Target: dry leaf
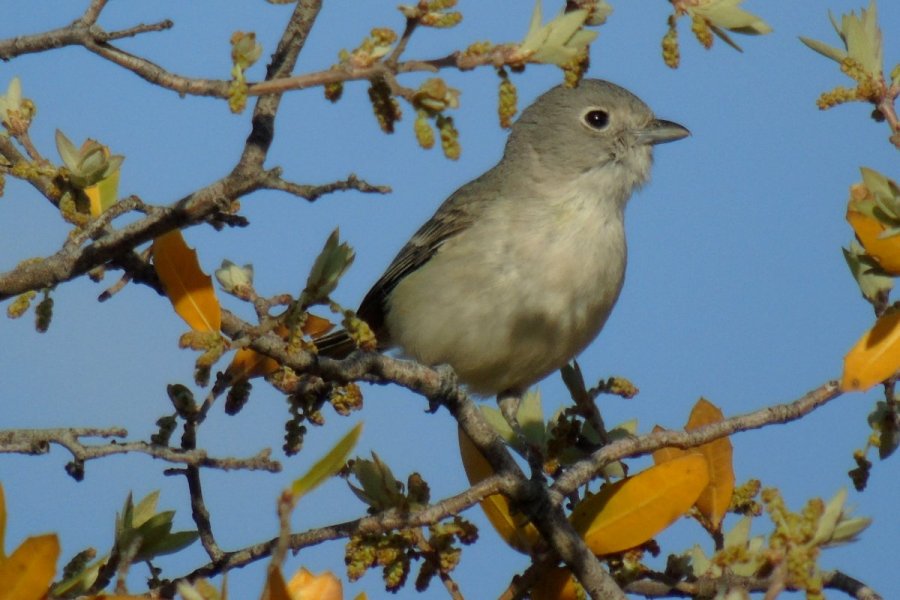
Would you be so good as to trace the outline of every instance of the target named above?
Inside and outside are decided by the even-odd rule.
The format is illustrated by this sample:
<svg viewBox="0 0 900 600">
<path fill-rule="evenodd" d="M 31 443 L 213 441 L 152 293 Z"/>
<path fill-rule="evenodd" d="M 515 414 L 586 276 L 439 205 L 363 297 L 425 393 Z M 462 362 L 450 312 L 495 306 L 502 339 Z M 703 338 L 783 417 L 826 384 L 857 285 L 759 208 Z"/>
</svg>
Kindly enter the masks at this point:
<svg viewBox="0 0 900 600">
<path fill-rule="evenodd" d="M 573 526 L 582 536 L 590 549 L 598 556 L 623 551 L 646 542 L 689 510 L 709 482 L 709 470 L 705 456 L 698 454 L 688 454 L 648 469 L 632 477 L 604 487 L 598 493 L 583 500 L 575 508 L 570 518 Z"/>
<path fill-rule="evenodd" d="M 876 384 L 894 375 L 900 367 L 900 310 L 889 310 L 876 321 L 875 326 L 864 334 L 845 357 L 841 386 L 842 391 L 864 391 Z"/>
<path fill-rule="evenodd" d="M 504 541 L 513 548 L 523 553 L 528 554 L 540 538 L 537 529 L 520 512 L 513 516 L 508 500 L 500 494 L 494 494 L 482 500 L 480 504 L 488 519 Z M 470 483 L 474 484 L 494 474 L 493 470 L 487 460 L 475 446 L 462 429 L 458 429 L 460 451 L 466 473 Z"/>
<path fill-rule="evenodd" d="M 56 564 L 60 551 L 58 539 L 54 533 L 28 538 L 7 558 L 0 563 L 0 600 L 40 600 L 45 598 L 56 571 Z"/>
<path fill-rule="evenodd" d="M 729 438 L 723 437 L 697 447 L 695 450 L 700 452 L 707 460 L 709 471 L 709 483 L 697 500 L 696 505 L 701 514 L 711 523 L 714 529 L 718 530 L 730 504 L 735 482 L 735 478 L 732 459 L 733 449 Z M 686 426 L 686 431 L 693 431 L 705 425 L 724 421 L 724 415 L 720 409 L 702 397 L 694 406 Z"/>
<path fill-rule="evenodd" d="M 152 251 L 154 267 L 175 310 L 188 324 L 195 331 L 219 332 L 221 324 L 221 309 L 213 287 L 211 278 L 201 270 L 195 251 L 187 246 L 180 230 L 174 230 L 156 238 L 152 246 Z"/>
</svg>

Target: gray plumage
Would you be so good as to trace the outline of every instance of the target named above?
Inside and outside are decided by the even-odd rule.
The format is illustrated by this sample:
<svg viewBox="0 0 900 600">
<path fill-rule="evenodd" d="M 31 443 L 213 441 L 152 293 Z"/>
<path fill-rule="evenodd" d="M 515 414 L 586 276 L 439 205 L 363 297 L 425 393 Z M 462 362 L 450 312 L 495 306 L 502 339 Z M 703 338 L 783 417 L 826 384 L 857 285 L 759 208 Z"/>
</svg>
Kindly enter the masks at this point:
<svg viewBox="0 0 900 600">
<path fill-rule="evenodd" d="M 381 348 L 398 346 L 408 355 L 426 364 L 450 364 L 473 393 L 520 392 L 565 364 L 596 337 L 610 313 L 621 289 L 625 268 L 624 207 L 632 192 L 648 181 L 652 159 L 651 145 L 684 138 L 689 132 L 675 123 L 658 120 L 642 101 L 623 88 L 601 80 L 583 80 L 578 88 L 553 87 L 525 110 L 513 126 L 501 161 L 486 173 L 458 189 L 410 239 L 363 300 L 357 314 L 373 328 Z M 322 354 L 344 356 L 354 347 L 341 331 L 317 342 Z"/>
</svg>

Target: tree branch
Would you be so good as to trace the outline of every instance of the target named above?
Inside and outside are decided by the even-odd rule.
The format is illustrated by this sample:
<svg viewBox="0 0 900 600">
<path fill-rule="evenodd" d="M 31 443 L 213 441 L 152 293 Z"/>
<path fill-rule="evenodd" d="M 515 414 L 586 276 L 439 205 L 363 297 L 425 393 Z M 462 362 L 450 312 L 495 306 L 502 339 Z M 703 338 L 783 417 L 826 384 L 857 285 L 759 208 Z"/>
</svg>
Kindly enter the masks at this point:
<svg viewBox="0 0 900 600">
<path fill-rule="evenodd" d="M 0 453 L 13 453 L 34 455 L 47 454 L 54 443 L 67 449 L 75 459 L 66 469 L 76 479 L 83 477 L 83 466 L 86 461 L 119 454 L 134 453 L 144 454 L 171 463 L 226 470 L 262 470 L 275 473 L 281 470 L 280 463 L 270 459 L 270 450 L 266 449 L 249 458 L 211 458 L 203 449 L 187 451 L 165 446 L 156 445 L 141 441 L 125 442 L 114 441 L 104 444 L 85 444 L 80 440 L 85 437 L 120 438 L 127 436 L 127 430 L 120 428 L 60 428 L 56 429 L 17 429 L 0 431 Z"/>
<path fill-rule="evenodd" d="M 263 181 L 264 188 L 283 191 L 300 197 L 312 203 L 323 195 L 339 191 L 355 190 L 364 193 L 388 194 L 392 191 L 389 186 L 381 185 L 374 185 L 358 178 L 355 174 L 351 174 L 344 180 L 319 185 L 299 184 L 287 181 L 282 178 L 280 170 L 274 169 L 267 172 Z"/>
<path fill-rule="evenodd" d="M 619 459 L 647 454 L 663 447 L 691 448 L 735 433 L 759 428 L 775 424 L 782 424 L 799 419 L 843 394 L 836 381 L 828 381 L 791 403 L 770 406 L 744 415 L 734 417 L 687 432 L 677 431 L 662 431 L 616 441 L 601 449 L 567 469 L 552 486 L 554 494 L 564 497 L 589 481 L 605 466 Z"/>
<path fill-rule="evenodd" d="M 107 32 L 96 24 L 96 19 L 99 14 L 93 14 L 92 7 L 106 3 L 96 1 L 80 19 L 67 26 L 35 34 L 0 40 L 0 60 L 7 61 L 19 56 L 32 53 L 37 53 L 68 46 L 81 46 L 117 63 L 115 54 L 108 55 L 97 51 L 98 45 L 109 41 L 133 36 L 148 32 L 164 31 L 173 27 L 174 23 L 170 19 L 150 24 L 139 24 L 123 30 Z M 144 63 L 153 64 L 141 58 L 129 65 L 125 64 L 120 65 L 139 74 L 137 70 L 144 71 L 148 68 Z M 173 75 L 173 78 L 182 80 L 182 84 L 189 83 L 191 80 Z"/>
</svg>

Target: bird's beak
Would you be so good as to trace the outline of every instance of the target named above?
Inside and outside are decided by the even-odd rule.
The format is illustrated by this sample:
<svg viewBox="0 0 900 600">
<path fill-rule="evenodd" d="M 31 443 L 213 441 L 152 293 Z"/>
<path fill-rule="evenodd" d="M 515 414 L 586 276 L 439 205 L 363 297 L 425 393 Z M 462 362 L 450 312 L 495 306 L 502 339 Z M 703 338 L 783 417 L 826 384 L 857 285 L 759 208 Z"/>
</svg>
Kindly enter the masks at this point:
<svg viewBox="0 0 900 600">
<path fill-rule="evenodd" d="M 684 127 L 674 122 L 665 120 L 655 119 L 645 127 L 634 131 L 637 142 L 643 144 L 653 145 L 675 141 L 686 137 L 690 135 L 690 131 Z"/>
</svg>

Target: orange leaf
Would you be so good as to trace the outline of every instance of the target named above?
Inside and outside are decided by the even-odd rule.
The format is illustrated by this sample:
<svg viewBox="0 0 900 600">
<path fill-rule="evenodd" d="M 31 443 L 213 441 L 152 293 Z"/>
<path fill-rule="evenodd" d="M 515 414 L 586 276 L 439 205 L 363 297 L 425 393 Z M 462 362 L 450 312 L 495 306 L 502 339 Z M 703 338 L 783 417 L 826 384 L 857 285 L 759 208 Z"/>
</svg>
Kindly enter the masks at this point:
<svg viewBox="0 0 900 600">
<path fill-rule="evenodd" d="M 674 447 L 665 447 L 657 450 L 652 453 L 652 457 L 656 465 L 659 465 L 665 462 L 681 457 L 687 453 L 685 450 Z M 658 425 L 655 425 L 652 431 L 654 433 L 666 430 Z"/>
<path fill-rule="evenodd" d="M 715 530 L 718 530 L 731 502 L 735 481 L 733 466 L 733 449 L 729 438 L 724 437 L 694 448 L 707 459 L 709 470 L 709 483 L 697 500 L 696 505 L 701 514 L 708 520 Z M 720 408 L 701 397 L 693 408 L 685 427 L 686 431 L 693 431 L 705 425 L 724 421 L 724 416 Z"/>
<path fill-rule="evenodd" d="M 175 310 L 188 324 L 194 331 L 203 331 L 218 332 L 221 325 L 221 309 L 213 288 L 211 278 L 201 270 L 195 251 L 188 247 L 180 231 L 174 230 L 156 238 L 152 246 L 152 251 L 154 267 Z"/>
<path fill-rule="evenodd" d="M 226 370 L 226 374 L 231 382 L 268 375 L 278 369 L 280 365 L 276 360 L 248 348 L 244 348 L 237 351 L 230 365 Z M 314 338 L 325 334 L 333 328 L 334 324 L 327 319 L 308 313 L 302 329 L 303 333 Z M 280 325 L 275 328 L 275 332 L 285 340 L 290 333 L 287 327 Z"/>
<path fill-rule="evenodd" d="M 7 559 L 0 562 L 0 600 L 39 600 L 45 598 L 56 571 L 56 564 L 60 551 L 59 543 L 55 534 L 28 537 Z"/>
<path fill-rule="evenodd" d="M 866 332 L 848 353 L 845 357 L 841 386 L 842 391 L 863 391 L 895 374 L 900 366 L 900 310 L 887 310 L 876 322 L 873 328 Z"/>
<path fill-rule="evenodd" d="M 885 271 L 894 275 L 900 275 L 900 236 L 880 237 L 887 227 L 871 216 L 854 210 L 852 200 L 847 209 L 846 217 L 860 242 L 868 254 L 874 258 Z"/>
<path fill-rule="evenodd" d="M 536 578 L 536 583 L 531 589 L 530 597 L 534 600 L 577 600 L 578 596 L 577 586 L 570 570 L 567 568 L 553 565 L 552 567 L 541 569 Z"/>
<path fill-rule="evenodd" d="M 488 519 L 501 537 L 509 546 L 527 555 L 540 538 L 538 531 L 528 520 L 525 516 L 520 513 L 513 515 L 507 498 L 500 494 L 494 494 L 482 500 L 480 504 Z M 487 460 L 475 446 L 462 429 L 458 428 L 459 445 L 462 459 L 467 476 L 471 484 L 477 483 L 495 473 Z"/>
<path fill-rule="evenodd" d="M 317 316 L 309 312 L 302 328 L 303 333 L 313 338 L 318 338 L 331 330 L 335 325 L 327 319 Z"/>
<path fill-rule="evenodd" d="M 709 481 L 709 470 L 706 458 L 699 454 L 687 454 L 681 457 L 650 468 L 632 477 L 604 487 L 598 493 L 588 497 L 577 504 L 570 518 L 573 526 L 582 536 L 590 549 L 598 556 L 623 551 L 646 542 L 688 511 L 694 504 Z"/>
<path fill-rule="evenodd" d="M 296 572 L 286 586 L 292 600 L 342 600 L 343 596 L 342 583 L 336 576 L 329 571 L 325 571 L 318 575 L 314 575 L 304 567 Z"/>
<path fill-rule="evenodd" d="M 279 567 L 271 565 L 268 570 L 268 574 L 262 595 L 260 600 L 293 600 L 287 589 L 283 576 Z"/>
<path fill-rule="evenodd" d="M 226 370 L 226 375 L 231 382 L 249 379 L 254 377 L 265 376 L 273 372 L 279 368 L 279 363 L 275 360 L 265 355 L 259 353 L 249 348 L 242 348 L 237 351 L 232 361 Z"/>
</svg>

